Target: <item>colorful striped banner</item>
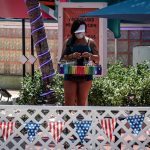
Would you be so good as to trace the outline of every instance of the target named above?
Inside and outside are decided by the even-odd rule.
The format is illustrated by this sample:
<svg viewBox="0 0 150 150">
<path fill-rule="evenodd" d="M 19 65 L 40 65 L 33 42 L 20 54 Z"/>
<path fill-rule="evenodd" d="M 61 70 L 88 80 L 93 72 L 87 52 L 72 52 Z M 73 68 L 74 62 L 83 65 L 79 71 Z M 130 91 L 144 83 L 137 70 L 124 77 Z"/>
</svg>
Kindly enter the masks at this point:
<svg viewBox="0 0 150 150">
<path fill-rule="evenodd" d="M 101 75 L 102 69 L 100 65 L 94 66 L 75 66 L 64 64 L 59 64 L 58 69 L 59 67 L 59 73 L 62 74 L 68 74 L 83 75 Z"/>
</svg>

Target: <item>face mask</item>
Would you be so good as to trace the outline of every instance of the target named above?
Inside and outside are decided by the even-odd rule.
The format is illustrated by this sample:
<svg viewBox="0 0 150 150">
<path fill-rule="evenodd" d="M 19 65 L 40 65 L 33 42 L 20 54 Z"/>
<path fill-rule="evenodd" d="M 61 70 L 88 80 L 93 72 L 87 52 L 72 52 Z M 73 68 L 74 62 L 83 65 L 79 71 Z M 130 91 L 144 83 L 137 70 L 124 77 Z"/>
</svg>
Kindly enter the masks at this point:
<svg viewBox="0 0 150 150">
<path fill-rule="evenodd" d="M 82 39 L 85 35 L 85 33 L 76 33 L 75 35 L 77 39 Z"/>
</svg>

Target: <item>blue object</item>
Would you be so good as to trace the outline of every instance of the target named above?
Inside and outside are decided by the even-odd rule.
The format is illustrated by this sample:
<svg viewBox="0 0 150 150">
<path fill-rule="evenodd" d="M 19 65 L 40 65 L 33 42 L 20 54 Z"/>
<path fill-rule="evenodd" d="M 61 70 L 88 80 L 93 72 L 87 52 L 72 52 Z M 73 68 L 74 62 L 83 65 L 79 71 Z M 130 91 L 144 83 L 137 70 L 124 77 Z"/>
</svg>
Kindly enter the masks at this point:
<svg viewBox="0 0 150 150">
<path fill-rule="evenodd" d="M 127 120 L 130 125 L 131 129 L 132 127 L 132 132 L 134 135 L 138 135 L 142 128 L 142 126 L 144 119 L 145 116 L 143 115 L 133 115 L 135 116 L 131 116 L 127 117 Z"/>
<path fill-rule="evenodd" d="M 84 141 L 84 139 L 91 125 L 92 121 L 77 121 L 73 123 L 75 124 L 74 125 L 76 129 L 76 131 L 81 141 L 82 144 Z"/>
<path fill-rule="evenodd" d="M 37 132 L 39 129 L 40 125 L 31 121 L 25 125 L 25 129 L 27 129 L 28 136 L 28 140 L 31 142 L 33 142 L 37 133 Z"/>
<path fill-rule="evenodd" d="M 148 0 L 127 0 L 123 2 L 122 2 L 112 5 L 109 6 L 104 8 L 81 15 L 81 16 L 96 17 L 112 19 L 117 19 L 122 20 L 133 21 L 141 23 L 150 23 L 150 1 Z"/>
</svg>

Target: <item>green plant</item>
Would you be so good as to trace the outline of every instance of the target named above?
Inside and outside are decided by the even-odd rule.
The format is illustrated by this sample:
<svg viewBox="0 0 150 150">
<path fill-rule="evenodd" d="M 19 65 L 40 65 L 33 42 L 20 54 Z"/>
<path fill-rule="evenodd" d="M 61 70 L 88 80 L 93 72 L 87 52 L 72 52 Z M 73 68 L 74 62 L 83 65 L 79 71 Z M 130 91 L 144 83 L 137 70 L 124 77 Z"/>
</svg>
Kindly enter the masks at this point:
<svg viewBox="0 0 150 150">
<path fill-rule="evenodd" d="M 146 62 L 142 64 L 137 64 L 137 66 L 124 67 L 121 63 L 114 64 L 109 66 L 107 75 L 103 77 L 100 77 L 94 78 L 92 87 L 89 94 L 89 105 L 100 106 L 150 106 L 150 70 L 148 69 L 148 65 Z M 39 99 L 41 101 L 44 99 L 39 95 L 43 92 L 42 91 L 43 84 L 41 80 L 41 74 L 39 71 L 35 71 L 34 79 L 31 75 L 26 75 L 23 80 L 22 83 L 22 87 L 20 91 L 20 97 L 18 101 L 19 104 L 38 104 Z M 65 103 L 64 102 L 63 76 L 62 78 L 57 72 L 56 74 L 52 81 L 51 86 L 51 87 L 55 92 L 56 101 L 61 104 Z"/>
<path fill-rule="evenodd" d="M 146 106 L 150 105 L 150 91 L 149 93 L 150 85 L 150 72 L 148 68 L 148 64 L 146 62 L 142 64 L 137 64 L 137 66 L 135 67 L 131 66 L 127 68 L 125 67 L 120 63 L 114 64 L 115 65 L 110 65 L 108 71 L 107 75 L 104 77 L 96 78 L 94 79 L 92 88 L 89 95 L 89 104 L 91 105 L 95 105 L 116 106 L 132 106 Z"/>
<path fill-rule="evenodd" d="M 19 98 L 17 101 L 17 103 L 21 105 L 25 104 L 34 105 L 38 104 L 38 101 L 42 101 L 43 99 L 40 95 L 42 92 L 42 88 L 43 86 L 41 78 L 41 73 L 39 71 L 35 71 L 34 77 L 33 78 L 30 74 L 26 74 L 26 75 L 23 79 L 21 83 L 21 88 Z"/>
<path fill-rule="evenodd" d="M 61 106 L 64 102 L 64 95 L 63 80 L 63 76 L 62 76 L 59 74 L 57 72 L 52 81 L 51 87 L 52 85 L 52 88 L 55 92 L 55 96 L 58 104 L 59 103 Z"/>
<path fill-rule="evenodd" d="M 21 87 L 19 99 L 17 101 L 18 104 L 22 105 L 26 105 L 26 104 L 30 105 L 34 105 L 38 104 L 43 103 L 43 102 L 45 98 L 40 96 L 43 90 L 43 85 L 41 72 L 38 70 L 34 72 L 34 77 L 33 77 L 29 74 L 26 75 L 23 79 L 21 83 Z M 55 77 L 53 79 L 51 84 L 51 88 L 55 91 L 54 95 L 57 102 L 61 104 L 63 104 L 63 99 L 64 101 L 63 94 L 63 77 L 59 75 L 56 73 Z"/>
</svg>

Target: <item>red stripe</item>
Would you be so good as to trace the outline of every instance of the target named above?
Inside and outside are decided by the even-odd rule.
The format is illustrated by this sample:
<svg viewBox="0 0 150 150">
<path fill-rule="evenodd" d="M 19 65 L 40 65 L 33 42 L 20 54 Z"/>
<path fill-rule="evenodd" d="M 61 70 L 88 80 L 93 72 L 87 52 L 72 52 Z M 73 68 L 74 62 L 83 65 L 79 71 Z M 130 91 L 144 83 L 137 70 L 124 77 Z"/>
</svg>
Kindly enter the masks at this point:
<svg viewBox="0 0 150 150">
<path fill-rule="evenodd" d="M 105 124 L 105 133 L 107 136 L 108 138 L 108 128 L 107 119 L 104 120 Z"/>
<path fill-rule="evenodd" d="M 61 133 L 64 125 L 64 122 L 50 122 L 49 125 L 50 131 L 55 141 L 58 142 L 60 138 Z"/>
<path fill-rule="evenodd" d="M 53 127 L 54 131 L 54 138 L 56 141 L 57 137 L 57 122 L 55 122 Z"/>
<path fill-rule="evenodd" d="M 104 132 L 106 135 L 110 140 L 111 141 L 113 137 L 113 134 L 117 120 L 118 119 L 112 118 L 107 118 L 100 120 L 100 122 L 101 126 L 104 131 Z"/>
<path fill-rule="evenodd" d="M 108 119 L 109 130 L 108 133 L 109 131 L 109 136 L 112 141 L 112 130 L 114 130 L 110 127 L 112 127 L 112 122 L 111 124 L 112 119 Z"/>
<path fill-rule="evenodd" d="M 0 122 L 0 128 L 2 131 L 2 138 L 3 136 L 4 140 L 7 140 L 10 135 L 13 131 L 13 126 L 16 124 L 12 122 L 6 122 L 8 123 L 4 122 Z"/>
<path fill-rule="evenodd" d="M 5 135 L 5 139 L 8 139 L 8 135 L 9 127 L 9 121 L 6 126 Z"/>
<path fill-rule="evenodd" d="M 57 134 L 56 132 L 57 136 L 56 140 L 58 143 L 60 133 L 59 130 L 59 124 L 61 123 L 57 122 L 57 130 L 56 128 L 57 132 Z"/>
<path fill-rule="evenodd" d="M 2 135 L 5 140 L 6 138 L 5 139 L 5 134 L 6 130 L 5 132 L 6 128 L 5 129 L 6 125 L 6 122 L 3 122 L 3 134 Z"/>
<path fill-rule="evenodd" d="M 58 131 L 57 142 L 59 141 L 61 132 L 62 130 L 61 131 L 61 126 L 62 126 L 60 122 L 58 122 Z"/>
</svg>

